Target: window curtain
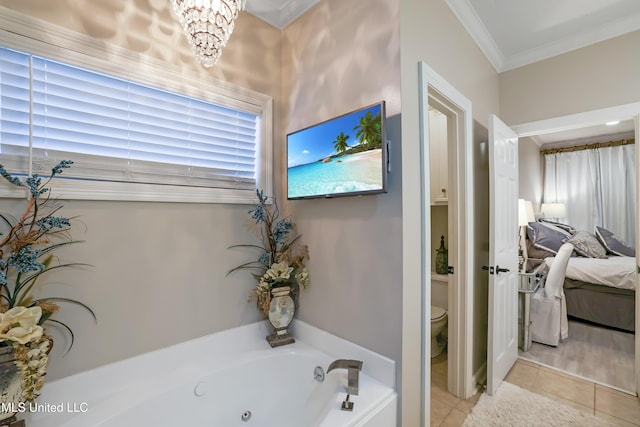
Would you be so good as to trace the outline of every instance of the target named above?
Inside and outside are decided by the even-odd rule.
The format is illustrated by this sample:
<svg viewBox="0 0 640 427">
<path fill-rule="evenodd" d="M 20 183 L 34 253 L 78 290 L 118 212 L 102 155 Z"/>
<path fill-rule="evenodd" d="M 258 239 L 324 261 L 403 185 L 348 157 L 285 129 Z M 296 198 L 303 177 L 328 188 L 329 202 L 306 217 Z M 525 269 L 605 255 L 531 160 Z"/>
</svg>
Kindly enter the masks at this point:
<svg viewBox="0 0 640 427">
<path fill-rule="evenodd" d="M 635 144 L 607 147 L 577 151 L 548 154 L 544 156 L 544 203 L 564 203 L 567 217 L 561 220 L 580 230 L 595 231 L 595 226 L 601 226 L 611 231 L 620 239 L 633 246 L 635 238 L 635 205 L 636 201 Z"/>
<path fill-rule="evenodd" d="M 601 216 L 602 220 L 602 226 L 613 232 L 617 236 L 625 240 L 627 244 L 634 246 L 635 236 L 636 176 L 635 167 L 635 144 L 623 146 L 600 148 L 599 152 L 602 199 L 603 200 Z"/>
</svg>

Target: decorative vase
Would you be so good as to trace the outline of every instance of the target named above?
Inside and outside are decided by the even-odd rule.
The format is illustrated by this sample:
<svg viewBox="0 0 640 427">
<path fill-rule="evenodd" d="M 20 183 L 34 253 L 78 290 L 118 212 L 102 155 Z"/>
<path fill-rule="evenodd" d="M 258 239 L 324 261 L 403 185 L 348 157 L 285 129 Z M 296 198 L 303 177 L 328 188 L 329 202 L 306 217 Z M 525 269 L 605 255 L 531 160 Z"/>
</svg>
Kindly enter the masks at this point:
<svg viewBox="0 0 640 427">
<path fill-rule="evenodd" d="M 448 274 L 448 251 L 445 246 L 443 234 L 441 237 L 440 246 L 437 251 L 436 258 L 436 262 L 435 269 L 437 274 Z"/>
<path fill-rule="evenodd" d="M 267 340 L 272 347 L 282 346 L 296 341 L 288 332 L 288 327 L 293 319 L 295 312 L 295 303 L 291 295 L 291 286 L 283 286 L 277 287 L 271 289 L 271 300 L 269 306 L 269 312 L 268 317 L 269 321 L 275 330 L 274 334 L 267 337 Z"/>
<path fill-rule="evenodd" d="M 15 416 L 19 409 L 22 401 L 22 391 L 20 371 L 15 363 L 15 356 L 12 346 L 0 347 L 0 425 L 10 425 L 17 420 Z"/>
<path fill-rule="evenodd" d="M 25 420 L 17 420 L 17 415 L 30 410 L 44 382 L 48 360 L 48 356 L 53 346 L 53 341 L 50 336 L 43 335 L 39 339 L 31 341 L 24 345 L 11 345 L 0 347 L 0 427 L 25 427 Z"/>
</svg>

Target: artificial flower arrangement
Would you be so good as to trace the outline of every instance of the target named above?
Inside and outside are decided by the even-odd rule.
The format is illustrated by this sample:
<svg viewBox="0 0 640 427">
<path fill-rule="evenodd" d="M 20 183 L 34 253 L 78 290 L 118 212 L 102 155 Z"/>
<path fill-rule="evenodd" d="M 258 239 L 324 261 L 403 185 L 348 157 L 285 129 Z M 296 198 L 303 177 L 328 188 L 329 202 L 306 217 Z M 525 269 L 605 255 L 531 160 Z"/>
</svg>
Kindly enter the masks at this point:
<svg viewBox="0 0 640 427">
<path fill-rule="evenodd" d="M 242 247 L 256 249 L 259 253 L 258 259 L 245 263 L 230 270 L 227 275 L 237 270 L 244 269 L 253 269 L 258 272 L 252 274 L 258 283 L 253 289 L 249 297 L 249 302 L 255 302 L 259 310 L 268 317 L 270 306 L 272 289 L 285 286 L 292 286 L 293 300 L 296 300 L 300 287 L 304 288 L 308 286 L 310 278 L 304 261 L 310 259 L 307 245 L 297 245 L 298 240 L 301 236 L 295 232 L 295 223 L 287 218 L 280 218 L 280 213 L 274 197 L 269 204 L 269 198 L 260 190 L 256 190 L 258 204 L 248 212 L 259 228 L 261 245 L 246 244 L 234 245 L 229 248 Z"/>
<path fill-rule="evenodd" d="M 0 175 L 12 185 L 27 188 L 29 195 L 27 207 L 20 219 L 7 214 L 0 214 L 0 349 L 3 353 L 12 352 L 20 377 L 21 396 L 18 401 L 29 404 L 34 401 L 43 385 L 48 357 L 53 341 L 43 328 L 44 322 L 52 322 L 62 327 L 69 335 L 71 339 L 66 351 L 72 347 L 74 339 L 72 330 L 66 324 L 50 317 L 59 309 L 57 302 L 66 302 L 84 307 L 96 321 L 95 313 L 85 304 L 76 300 L 62 297 L 46 297 L 34 299 L 31 292 L 42 275 L 56 269 L 87 265 L 80 263 L 61 263 L 54 255 L 55 249 L 75 243 L 69 235 L 72 219 L 57 214 L 62 207 L 50 194 L 48 186 L 52 178 L 71 166 L 72 161 L 63 160 L 53 168 L 50 176 L 44 180 L 36 174 L 22 180 L 9 174 L 0 164 Z M 1 390 L 5 400 L 7 390 Z"/>
</svg>

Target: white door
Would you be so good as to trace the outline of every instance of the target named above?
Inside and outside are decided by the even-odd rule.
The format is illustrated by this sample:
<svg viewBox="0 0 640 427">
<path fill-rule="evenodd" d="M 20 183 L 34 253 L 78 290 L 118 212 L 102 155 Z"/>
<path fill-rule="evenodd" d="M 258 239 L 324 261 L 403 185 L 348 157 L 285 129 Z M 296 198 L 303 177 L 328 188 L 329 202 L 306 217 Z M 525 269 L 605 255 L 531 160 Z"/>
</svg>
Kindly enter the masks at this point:
<svg viewBox="0 0 640 427">
<path fill-rule="evenodd" d="M 487 374 L 487 393 L 493 395 L 517 359 L 518 349 L 518 234 L 517 210 L 518 188 L 518 137 L 512 130 L 493 114 L 489 118 L 489 148 L 490 190 L 489 277 Z"/>
</svg>

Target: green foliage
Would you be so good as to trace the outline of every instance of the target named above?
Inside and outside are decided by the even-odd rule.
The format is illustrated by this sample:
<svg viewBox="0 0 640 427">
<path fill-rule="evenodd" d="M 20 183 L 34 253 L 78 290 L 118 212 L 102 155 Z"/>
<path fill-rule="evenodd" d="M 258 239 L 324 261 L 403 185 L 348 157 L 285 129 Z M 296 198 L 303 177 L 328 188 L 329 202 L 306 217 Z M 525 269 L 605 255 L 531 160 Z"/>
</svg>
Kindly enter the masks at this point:
<svg viewBox="0 0 640 427">
<path fill-rule="evenodd" d="M 26 210 L 19 219 L 7 214 L 0 214 L 0 224 L 6 232 L 1 234 L 0 247 L 0 312 L 3 313 L 15 307 L 40 307 L 43 312 L 37 324 L 41 325 L 48 321 L 60 325 L 68 332 L 71 339 L 67 351 L 71 348 L 74 342 L 74 335 L 69 326 L 60 321 L 53 319 L 52 315 L 59 309 L 58 302 L 68 303 L 82 307 L 96 320 L 95 312 L 87 305 L 74 299 L 54 296 L 34 299 L 32 293 L 43 277 L 56 270 L 87 266 L 83 263 L 62 263 L 53 253 L 62 247 L 82 242 L 72 240 L 70 234 L 72 218 L 62 217 L 58 213 L 62 207 L 57 200 L 51 198 L 48 185 L 54 176 L 61 173 L 73 163 L 69 161 L 62 161 L 52 169 L 51 175 L 43 182 L 41 177 L 35 174 L 22 180 L 11 175 L 0 164 L 0 175 L 13 185 L 26 188 L 29 194 Z"/>
<path fill-rule="evenodd" d="M 336 138 L 334 141 L 334 147 L 337 152 L 340 153 L 344 152 L 348 147 L 347 140 L 348 140 L 350 136 L 343 133 L 342 131 Z"/>
<path fill-rule="evenodd" d="M 370 110 L 365 115 L 360 118 L 358 124 L 352 129 L 357 131 L 355 136 L 359 141 L 361 146 L 366 147 L 366 149 L 381 148 L 382 146 L 382 140 L 381 117 L 379 112 L 375 117 Z"/>
<path fill-rule="evenodd" d="M 271 204 L 262 191 L 257 190 L 258 204 L 248 212 L 258 227 L 261 244 L 241 244 L 230 246 L 229 249 L 236 248 L 248 248 L 256 251 L 258 255 L 256 260 L 249 261 L 233 268 L 227 272 L 227 276 L 235 271 L 247 269 L 253 270 L 252 276 L 258 283 L 249 297 L 249 301 L 255 301 L 258 307 L 263 313 L 268 314 L 271 288 L 280 286 L 291 285 L 296 293 L 300 286 L 305 287 L 309 284 L 309 275 L 304 262 L 309 258 L 308 247 L 296 245 L 301 236 L 295 233 L 295 223 L 287 218 L 280 218 L 280 212 L 274 198 Z"/>
</svg>

